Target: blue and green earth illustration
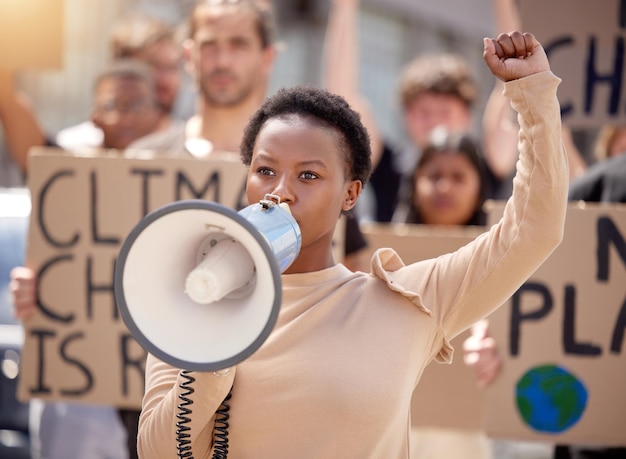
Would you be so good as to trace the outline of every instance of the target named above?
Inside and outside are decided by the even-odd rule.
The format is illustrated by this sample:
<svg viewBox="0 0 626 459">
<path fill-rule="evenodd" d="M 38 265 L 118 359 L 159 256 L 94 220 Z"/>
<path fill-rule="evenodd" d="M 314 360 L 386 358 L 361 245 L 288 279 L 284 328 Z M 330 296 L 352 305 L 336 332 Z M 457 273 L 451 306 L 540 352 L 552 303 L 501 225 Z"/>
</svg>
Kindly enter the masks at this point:
<svg viewBox="0 0 626 459">
<path fill-rule="evenodd" d="M 516 386 L 516 399 L 518 411 L 526 424 L 530 427 L 540 432 L 551 433 L 562 433 L 577 423 L 581 417 L 587 405 L 588 393 L 583 383 L 570 372 L 556 365 L 543 365 L 532 368 L 521 377 Z"/>
</svg>

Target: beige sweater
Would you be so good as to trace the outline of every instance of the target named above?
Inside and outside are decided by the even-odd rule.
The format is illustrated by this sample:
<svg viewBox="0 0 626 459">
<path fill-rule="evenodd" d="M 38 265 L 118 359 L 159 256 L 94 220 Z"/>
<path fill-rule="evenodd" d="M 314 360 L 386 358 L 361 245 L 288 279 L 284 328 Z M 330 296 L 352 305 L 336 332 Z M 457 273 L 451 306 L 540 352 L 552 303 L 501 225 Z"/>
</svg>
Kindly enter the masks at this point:
<svg viewBox="0 0 626 459">
<path fill-rule="evenodd" d="M 426 365 L 433 360 L 451 362 L 452 349 L 448 341 L 505 302 L 551 253 L 562 239 L 567 197 L 568 165 L 561 143 L 559 107 L 555 92 L 560 80 L 549 71 L 505 84 L 505 91 L 519 115 L 521 154 L 512 196 L 499 223 L 458 252 L 406 266 L 391 249 L 381 249 L 373 256 L 371 273 L 352 273 L 341 264 L 318 272 L 283 276 L 283 303 L 277 325 L 263 347 L 225 376 L 195 372 L 191 427 L 193 458 L 210 458 L 215 411 L 234 382 L 230 422 L 230 459 L 409 458 L 410 398 Z M 141 459 L 176 458 L 176 419 L 180 379 L 179 370 L 149 356 L 138 444 Z"/>
</svg>

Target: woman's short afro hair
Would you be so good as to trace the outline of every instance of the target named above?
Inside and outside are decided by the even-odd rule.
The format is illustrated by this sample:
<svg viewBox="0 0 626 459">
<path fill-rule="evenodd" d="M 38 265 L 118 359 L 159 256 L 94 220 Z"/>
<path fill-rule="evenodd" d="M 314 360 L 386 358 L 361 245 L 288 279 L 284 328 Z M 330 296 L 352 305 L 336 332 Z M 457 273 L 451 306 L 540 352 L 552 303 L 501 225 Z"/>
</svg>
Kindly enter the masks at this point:
<svg viewBox="0 0 626 459">
<path fill-rule="evenodd" d="M 266 99 L 249 121 L 245 129 L 240 149 L 242 161 L 246 165 L 250 165 L 255 144 L 259 133 L 266 121 L 275 118 L 283 118 L 292 115 L 297 115 L 310 119 L 316 120 L 320 125 L 332 128 L 340 135 L 346 161 L 350 167 L 351 180 L 359 180 L 365 185 L 371 173 L 371 151 L 369 135 L 361 122 L 359 114 L 353 110 L 343 98 L 320 88 L 305 86 L 296 86 L 281 89 L 274 95 Z"/>
</svg>

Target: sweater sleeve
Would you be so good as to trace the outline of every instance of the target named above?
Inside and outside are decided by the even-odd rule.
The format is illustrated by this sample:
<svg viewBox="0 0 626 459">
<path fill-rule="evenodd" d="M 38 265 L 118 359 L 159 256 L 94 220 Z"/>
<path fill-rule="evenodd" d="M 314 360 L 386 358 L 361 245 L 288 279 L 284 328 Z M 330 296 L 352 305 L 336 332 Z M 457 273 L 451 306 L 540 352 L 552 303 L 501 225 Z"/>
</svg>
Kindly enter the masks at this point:
<svg viewBox="0 0 626 459">
<path fill-rule="evenodd" d="M 516 175 L 513 182 L 513 194 L 507 203 L 500 221 L 470 243 L 455 252 L 404 267 L 388 253 L 378 253 L 378 260 L 386 260 L 384 265 L 373 260 L 374 274 L 383 278 L 419 306 L 427 310 L 438 324 L 443 338 L 436 358 L 440 361 L 450 361 L 452 356 L 449 341 L 479 319 L 488 315 L 507 300 L 549 256 L 562 240 L 567 206 L 568 178 L 567 158 L 561 142 L 560 108 L 556 96 L 556 90 L 561 80 L 547 71 L 504 84 L 504 94 L 511 99 L 512 106 L 517 111 L 520 126 L 519 139 L 520 158 L 516 166 Z"/>
<path fill-rule="evenodd" d="M 215 421 L 215 414 L 230 391 L 234 380 L 235 368 L 230 369 L 224 376 L 211 372 L 192 372 L 188 374 L 194 379 L 189 384 L 189 379 L 177 368 L 170 366 L 149 354 L 146 367 L 146 390 L 143 400 L 138 432 L 137 445 L 139 457 L 148 459 L 169 459 L 177 456 L 177 431 L 180 425 L 184 425 L 184 433 L 188 436 L 185 440 L 196 458 L 208 458 L 213 444 L 213 432 Z M 182 404 L 190 412 L 182 411 L 178 405 Z M 182 397 L 189 399 L 193 403 L 185 404 Z M 189 393 L 188 387 L 192 387 L 194 393 Z M 188 423 L 181 417 L 190 418 Z"/>
</svg>

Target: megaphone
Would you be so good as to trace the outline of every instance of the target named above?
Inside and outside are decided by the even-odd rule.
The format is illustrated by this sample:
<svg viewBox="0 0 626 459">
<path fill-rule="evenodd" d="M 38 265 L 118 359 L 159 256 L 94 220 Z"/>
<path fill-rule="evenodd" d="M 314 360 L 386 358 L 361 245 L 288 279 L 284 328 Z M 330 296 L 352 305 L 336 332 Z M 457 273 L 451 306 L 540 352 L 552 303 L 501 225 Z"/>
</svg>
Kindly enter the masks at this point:
<svg viewBox="0 0 626 459">
<path fill-rule="evenodd" d="M 149 352 L 165 362 L 182 369 L 200 371 L 218 371 L 232 366 L 248 358 L 263 344 L 276 323 L 282 299 L 281 273 L 288 268 L 298 255 L 301 245 L 301 232 L 287 205 L 276 196 L 266 195 L 264 199 L 237 212 L 219 204 L 201 200 L 185 200 L 168 204 L 146 215 L 132 230 L 122 244 L 115 267 L 114 292 L 119 311 L 132 336 Z"/>
</svg>

